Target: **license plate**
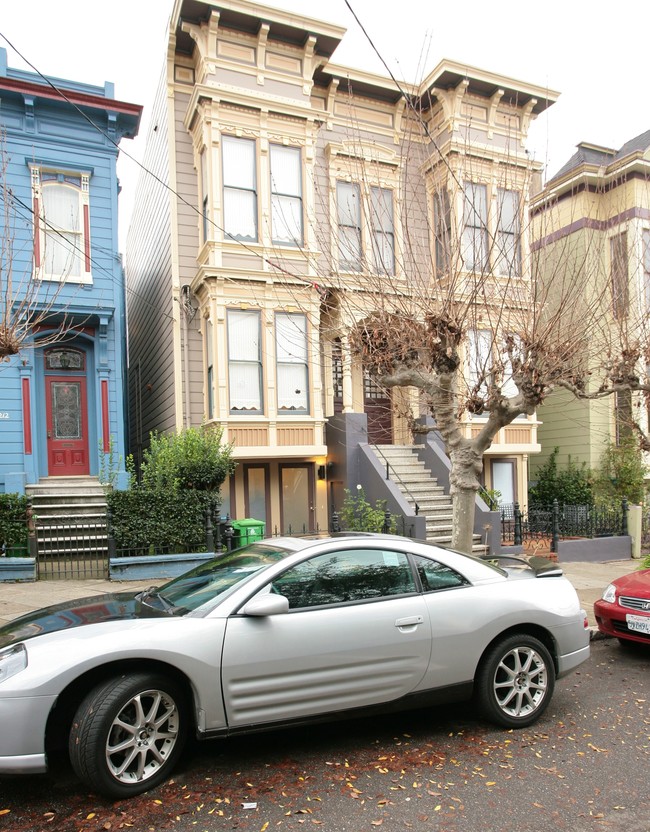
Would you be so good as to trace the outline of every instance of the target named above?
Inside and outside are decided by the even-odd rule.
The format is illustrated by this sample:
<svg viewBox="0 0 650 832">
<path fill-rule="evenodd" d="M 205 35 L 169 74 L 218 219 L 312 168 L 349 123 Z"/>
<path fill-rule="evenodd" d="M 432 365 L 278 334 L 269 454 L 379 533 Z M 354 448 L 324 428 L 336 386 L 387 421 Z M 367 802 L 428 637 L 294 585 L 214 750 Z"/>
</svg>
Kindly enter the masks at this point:
<svg viewBox="0 0 650 832">
<path fill-rule="evenodd" d="M 632 615 L 627 613 L 626 618 L 627 626 L 629 630 L 650 635 L 650 617 Z"/>
</svg>

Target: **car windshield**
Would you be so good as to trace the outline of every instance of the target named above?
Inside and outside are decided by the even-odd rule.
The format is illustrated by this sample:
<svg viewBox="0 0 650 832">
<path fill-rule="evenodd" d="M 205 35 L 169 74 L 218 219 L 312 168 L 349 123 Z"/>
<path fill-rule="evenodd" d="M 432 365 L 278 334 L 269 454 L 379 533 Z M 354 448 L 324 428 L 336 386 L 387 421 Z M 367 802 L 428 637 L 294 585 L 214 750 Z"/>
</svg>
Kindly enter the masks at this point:
<svg viewBox="0 0 650 832">
<path fill-rule="evenodd" d="M 156 593 L 180 613 L 191 611 L 206 603 L 224 595 L 233 587 L 261 569 L 282 559 L 289 553 L 288 549 L 266 543 L 256 543 L 244 548 L 218 556 L 160 587 Z"/>
</svg>

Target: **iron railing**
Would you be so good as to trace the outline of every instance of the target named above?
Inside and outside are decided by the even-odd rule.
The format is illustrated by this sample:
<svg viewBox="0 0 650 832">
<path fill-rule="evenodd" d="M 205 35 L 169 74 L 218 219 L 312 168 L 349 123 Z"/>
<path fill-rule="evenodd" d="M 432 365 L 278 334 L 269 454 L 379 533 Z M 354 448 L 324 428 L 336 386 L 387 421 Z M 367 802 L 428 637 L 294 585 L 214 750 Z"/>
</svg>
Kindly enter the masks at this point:
<svg viewBox="0 0 650 832">
<path fill-rule="evenodd" d="M 559 539 L 576 538 L 592 538 L 624 535 L 628 535 L 628 502 L 624 498 L 619 509 L 599 508 L 587 505 L 560 505 L 556 499 L 551 506 L 530 506 L 527 512 L 521 512 L 518 502 L 500 506 L 501 515 L 502 543 L 506 545 L 521 545 L 527 540 L 549 539 L 551 552 L 557 552 Z"/>
</svg>

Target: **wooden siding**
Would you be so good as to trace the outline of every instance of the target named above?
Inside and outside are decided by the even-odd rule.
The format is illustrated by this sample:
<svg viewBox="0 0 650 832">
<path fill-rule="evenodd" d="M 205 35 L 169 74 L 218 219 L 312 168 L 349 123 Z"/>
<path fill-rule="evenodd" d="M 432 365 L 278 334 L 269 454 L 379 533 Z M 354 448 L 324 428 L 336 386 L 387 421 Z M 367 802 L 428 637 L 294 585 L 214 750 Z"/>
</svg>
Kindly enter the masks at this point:
<svg viewBox="0 0 650 832">
<path fill-rule="evenodd" d="M 268 427 L 264 425 L 252 427 L 236 427 L 230 426 L 228 430 L 228 440 L 233 443 L 235 447 L 266 446 L 268 445 L 269 435 Z"/>
<path fill-rule="evenodd" d="M 166 431 L 174 428 L 175 424 L 172 306 L 171 281 L 172 277 L 171 240 L 170 190 L 143 169 L 138 183 L 133 214 L 128 236 L 126 258 L 127 302 L 129 326 L 129 355 L 131 368 L 139 364 L 140 390 L 134 390 L 135 378 L 131 373 L 129 389 L 129 406 L 131 414 L 141 413 L 141 425 L 137 426 L 131 421 L 131 447 L 137 454 L 136 437 L 141 434 L 144 444 L 151 430 Z M 153 107 L 144 166 L 166 184 L 169 180 L 167 109 L 167 86 L 164 72 Z"/>
<path fill-rule="evenodd" d="M 313 426 L 293 426 L 289 427 L 277 427 L 277 442 L 278 446 L 310 446 L 315 443 Z"/>
</svg>

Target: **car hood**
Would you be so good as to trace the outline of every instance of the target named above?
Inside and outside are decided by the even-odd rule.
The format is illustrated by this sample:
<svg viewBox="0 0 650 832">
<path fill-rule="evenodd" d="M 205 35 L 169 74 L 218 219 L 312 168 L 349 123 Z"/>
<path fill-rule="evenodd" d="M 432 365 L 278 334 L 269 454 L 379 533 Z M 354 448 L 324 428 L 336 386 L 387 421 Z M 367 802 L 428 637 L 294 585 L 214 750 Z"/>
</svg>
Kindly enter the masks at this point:
<svg viewBox="0 0 650 832">
<path fill-rule="evenodd" d="M 50 606 L 22 616 L 0 628 L 0 648 L 44 634 L 88 625 L 113 621 L 159 617 L 166 617 L 168 613 L 143 604 L 137 599 L 135 591 L 125 593 L 113 593 L 78 599 Z"/>
<path fill-rule="evenodd" d="M 619 593 L 629 594 L 638 597 L 650 598 L 650 569 L 644 570 L 636 571 L 621 577 L 613 581 Z"/>
</svg>

